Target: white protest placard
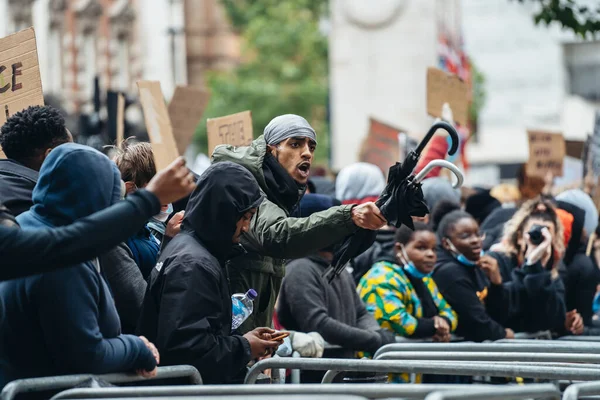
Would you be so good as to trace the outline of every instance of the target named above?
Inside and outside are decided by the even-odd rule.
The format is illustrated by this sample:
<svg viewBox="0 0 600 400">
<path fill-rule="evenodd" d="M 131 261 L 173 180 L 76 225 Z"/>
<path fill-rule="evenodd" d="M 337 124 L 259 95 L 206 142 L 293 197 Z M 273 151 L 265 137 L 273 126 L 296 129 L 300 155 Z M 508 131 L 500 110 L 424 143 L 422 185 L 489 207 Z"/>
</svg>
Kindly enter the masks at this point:
<svg viewBox="0 0 600 400">
<path fill-rule="evenodd" d="M 37 51 L 35 33 L 33 27 L 0 39 L 0 126 L 4 124 L 11 115 L 33 105 L 44 105 L 41 79 Z M 5 157 L 0 148 L 0 159 Z"/>
<path fill-rule="evenodd" d="M 163 169 L 176 159 L 179 155 L 173 134 L 170 119 L 164 99 L 160 83 L 156 81 L 138 81 L 137 83 L 146 126 L 154 154 L 155 162 L 157 170 Z"/>
<path fill-rule="evenodd" d="M 207 119 L 208 150 L 208 154 L 211 155 L 215 147 L 222 144 L 232 145 L 237 147 L 249 145 L 253 139 L 252 119 L 250 110 L 217 118 Z"/>
<path fill-rule="evenodd" d="M 442 107 L 444 103 L 448 103 L 452 111 L 455 121 L 464 126 L 468 125 L 469 101 L 468 85 L 455 75 L 447 73 L 437 68 L 431 67 L 427 69 L 427 113 L 434 117 L 442 118 Z"/>
<path fill-rule="evenodd" d="M 183 86 L 177 86 L 168 108 L 170 118 L 177 147 L 180 154 L 184 154 L 187 148 L 192 142 L 193 136 L 205 110 L 209 100 L 210 96 L 209 92 L 205 89 L 197 87 Z"/>
<path fill-rule="evenodd" d="M 526 172 L 528 176 L 544 178 L 549 171 L 554 177 L 563 176 L 563 165 L 566 152 L 566 147 L 564 138 L 561 133 L 556 133 L 541 131 L 528 130 L 529 150 L 529 158 L 527 165 Z"/>
</svg>

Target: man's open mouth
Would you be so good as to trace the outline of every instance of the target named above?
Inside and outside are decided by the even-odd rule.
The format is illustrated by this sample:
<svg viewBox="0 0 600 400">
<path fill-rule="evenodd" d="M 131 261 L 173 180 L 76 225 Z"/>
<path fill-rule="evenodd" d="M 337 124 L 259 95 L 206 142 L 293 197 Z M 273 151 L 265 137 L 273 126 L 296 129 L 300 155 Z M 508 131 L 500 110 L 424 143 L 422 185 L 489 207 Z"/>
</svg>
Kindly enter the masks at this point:
<svg viewBox="0 0 600 400">
<path fill-rule="evenodd" d="M 310 170 L 311 164 L 307 162 L 302 162 L 304 163 L 299 164 L 297 168 L 300 173 L 303 177 L 308 177 Z"/>
</svg>

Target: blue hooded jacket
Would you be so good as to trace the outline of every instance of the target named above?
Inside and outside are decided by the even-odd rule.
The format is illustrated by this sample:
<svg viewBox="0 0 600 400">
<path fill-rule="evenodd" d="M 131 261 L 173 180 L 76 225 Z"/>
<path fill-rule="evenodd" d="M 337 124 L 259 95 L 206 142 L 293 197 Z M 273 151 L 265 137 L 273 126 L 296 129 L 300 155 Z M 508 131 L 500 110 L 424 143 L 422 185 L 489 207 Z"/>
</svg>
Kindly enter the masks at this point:
<svg viewBox="0 0 600 400">
<path fill-rule="evenodd" d="M 65 374 L 122 372 L 138 369 L 152 370 L 156 364 L 151 353 L 139 338 L 129 335 L 121 335 L 120 321 L 108 286 L 93 261 L 89 261 L 54 271 L 0 283 L 0 387 L 15 379 Z M 22 229 L 63 226 L 108 207 L 118 201 L 120 192 L 120 175 L 116 165 L 100 152 L 79 144 L 65 144 L 53 149 L 42 165 L 38 182 L 33 192 L 33 208 L 17 217 Z"/>
</svg>

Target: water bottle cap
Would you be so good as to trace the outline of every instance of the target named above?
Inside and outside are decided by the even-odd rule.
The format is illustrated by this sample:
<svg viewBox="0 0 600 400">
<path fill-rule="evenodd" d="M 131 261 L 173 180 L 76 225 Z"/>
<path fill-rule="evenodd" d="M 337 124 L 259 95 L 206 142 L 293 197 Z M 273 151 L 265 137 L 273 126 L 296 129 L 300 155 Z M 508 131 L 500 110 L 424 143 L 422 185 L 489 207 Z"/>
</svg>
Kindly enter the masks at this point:
<svg viewBox="0 0 600 400">
<path fill-rule="evenodd" d="M 252 300 L 256 299 L 257 295 L 257 292 L 253 289 L 249 289 L 246 294 L 247 297 Z"/>
</svg>

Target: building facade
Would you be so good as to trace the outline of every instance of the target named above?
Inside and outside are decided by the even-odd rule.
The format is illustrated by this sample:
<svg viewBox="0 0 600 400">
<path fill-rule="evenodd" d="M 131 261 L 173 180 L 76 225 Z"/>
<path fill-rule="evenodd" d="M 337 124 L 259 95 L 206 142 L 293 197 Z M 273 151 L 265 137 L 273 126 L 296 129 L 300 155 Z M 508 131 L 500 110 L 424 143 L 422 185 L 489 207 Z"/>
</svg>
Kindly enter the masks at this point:
<svg viewBox="0 0 600 400">
<path fill-rule="evenodd" d="M 486 102 L 479 118 L 477 142 L 469 143 L 468 153 L 472 166 L 469 178 L 472 183 L 486 185 L 513 178 L 517 164 L 527 161 L 528 155 L 527 129 L 539 129 L 560 132 L 569 140 L 582 140 L 593 131 L 595 111 L 600 108 L 600 41 L 584 41 L 567 32 L 562 31 L 556 26 L 535 25 L 533 19 L 536 4 L 513 2 L 502 0 L 462 0 L 462 15 L 466 49 L 485 78 Z"/>
<path fill-rule="evenodd" d="M 202 85 L 205 71 L 232 68 L 239 60 L 239 40 L 232 31 L 218 0 L 0 0 L 0 37 L 31 26 L 35 27 L 44 94 L 58 100 L 65 111 L 72 116 L 93 112 L 95 77 L 99 79 L 101 103 L 107 90 L 122 91 L 134 100 L 137 96 L 136 80 L 159 80 L 167 100 L 171 97 L 176 85 Z M 141 124 L 142 116 L 139 107 L 131 107 L 127 112 L 128 121 Z M 103 108 L 101 114 L 107 113 Z"/>
</svg>

